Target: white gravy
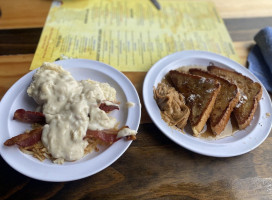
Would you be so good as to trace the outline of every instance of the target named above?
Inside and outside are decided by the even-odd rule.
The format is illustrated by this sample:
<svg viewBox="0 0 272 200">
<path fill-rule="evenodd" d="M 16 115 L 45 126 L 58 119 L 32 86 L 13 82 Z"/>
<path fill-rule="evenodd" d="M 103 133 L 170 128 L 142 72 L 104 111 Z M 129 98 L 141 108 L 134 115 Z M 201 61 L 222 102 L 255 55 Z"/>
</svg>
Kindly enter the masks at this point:
<svg viewBox="0 0 272 200">
<path fill-rule="evenodd" d="M 41 107 L 46 119 L 46 124 L 44 127 L 42 135 L 42 142 L 54 158 L 70 161 L 78 160 L 84 156 L 84 150 L 89 143 L 83 139 L 86 134 L 87 129 L 94 130 L 101 130 L 113 128 L 117 126 L 117 121 L 114 117 L 109 116 L 97 106 L 102 102 L 116 102 L 116 90 L 106 83 L 102 83 L 90 80 L 76 81 L 69 72 L 65 71 L 62 67 L 51 63 L 44 63 L 42 67 L 37 71 L 33 77 L 33 81 L 27 91 L 28 95 L 34 98 L 34 99 Z"/>
</svg>

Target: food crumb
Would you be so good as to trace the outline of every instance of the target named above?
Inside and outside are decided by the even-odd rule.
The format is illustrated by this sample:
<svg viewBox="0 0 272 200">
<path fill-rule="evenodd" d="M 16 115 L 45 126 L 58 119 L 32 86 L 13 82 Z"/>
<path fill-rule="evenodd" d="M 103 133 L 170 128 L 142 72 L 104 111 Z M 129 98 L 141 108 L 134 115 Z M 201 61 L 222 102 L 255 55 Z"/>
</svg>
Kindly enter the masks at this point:
<svg viewBox="0 0 272 200">
<path fill-rule="evenodd" d="M 62 158 L 58 158 L 54 160 L 53 159 L 53 163 L 61 165 L 64 163 L 64 159 Z"/>
<path fill-rule="evenodd" d="M 131 102 L 127 102 L 126 104 L 128 108 L 136 106 L 135 105 L 135 103 Z"/>
<path fill-rule="evenodd" d="M 271 114 L 270 113 L 266 113 L 266 116 L 267 118 L 271 116 Z"/>
</svg>

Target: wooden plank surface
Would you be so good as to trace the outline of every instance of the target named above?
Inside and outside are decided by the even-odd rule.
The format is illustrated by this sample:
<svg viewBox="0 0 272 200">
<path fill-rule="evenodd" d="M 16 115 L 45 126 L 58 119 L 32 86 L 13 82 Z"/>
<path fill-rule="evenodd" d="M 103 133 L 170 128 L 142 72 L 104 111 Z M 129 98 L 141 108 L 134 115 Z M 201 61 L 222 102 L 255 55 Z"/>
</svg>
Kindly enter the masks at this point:
<svg viewBox="0 0 272 200">
<path fill-rule="evenodd" d="M 1 12 L 0 23 L 0 29 L 21 28 L 32 27 L 30 28 L 39 27 L 43 27 L 46 18 L 50 7 L 52 2 L 51 0 L 38 0 L 40 1 L 34 0 L 0 0 L 0 8 Z"/>
<path fill-rule="evenodd" d="M 52 1 L 48 0 L 26 0 L 28 1 L 20 0 L 0 0 L 0 8 L 1 12 L 0 25 L 0 29 L 22 28 L 26 28 L 31 27 L 31 28 L 38 27 L 43 27 L 49 9 L 51 5 Z M 211 0 L 215 5 L 222 18 L 253 18 L 271 16 L 272 8 L 272 0 L 260 0 L 256 1 L 252 0 L 227 0 Z M 200 0 L 193 0 L 196 1 L 202 1 Z"/>
<path fill-rule="evenodd" d="M 139 94 L 143 106 L 141 122 L 138 137 L 121 157 L 108 168 L 90 177 L 70 182 L 52 183 L 35 180 L 25 176 L 14 170 L 0 157 L 0 199 L 137 199 L 212 199 L 233 200 L 248 199 L 253 200 L 258 199 L 267 200 L 272 199 L 272 134 L 267 138 L 261 146 L 247 154 L 230 158 L 216 158 L 199 155 L 181 147 L 170 140 L 152 123 L 145 110 L 142 100 L 142 84 L 146 73 L 123 72 L 133 82 Z M 48 0 L 0 0 L 1 15 L 0 20 L 0 98 L 2 98 L 6 91 L 20 78 L 29 71 L 29 67 L 32 60 L 47 13 L 52 1 Z M 253 37 L 263 26 L 272 26 L 272 0 L 253 1 L 243 0 L 238 1 L 234 0 L 213 0 L 220 14 L 224 19 L 227 28 L 234 42 L 235 49 L 241 60 L 241 62 L 245 67 L 249 50 L 254 43 Z"/>
<path fill-rule="evenodd" d="M 272 178 L 267 176 L 272 173 L 267 161 L 272 159 L 271 148 L 272 140 L 271 136 L 263 143 L 261 148 L 257 148 L 250 153 L 238 157 L 226 158 L 215 158 L 198 155 L 184 149 L 174 143 L 158 131 L 158 129 L 151 124 L 145 124 L 140 127 L 138 138 L 120 159 L 101 172 L 93 176 L 72 182 L 60 183 L 50 183 L 34 180 L 18 173 L 11 168 L 0 157 L 0 165 L 2 170 L 0 174 L 0 199 L 45 199 L 49 198 L 58 199 L 206 199 L 204 200 L 215 199 L 231 200 L 240 199 L 270 199 L 272 193 L 271 188 Z M 128 162 L 130 167 L 125 166 Z"/>
</svg>

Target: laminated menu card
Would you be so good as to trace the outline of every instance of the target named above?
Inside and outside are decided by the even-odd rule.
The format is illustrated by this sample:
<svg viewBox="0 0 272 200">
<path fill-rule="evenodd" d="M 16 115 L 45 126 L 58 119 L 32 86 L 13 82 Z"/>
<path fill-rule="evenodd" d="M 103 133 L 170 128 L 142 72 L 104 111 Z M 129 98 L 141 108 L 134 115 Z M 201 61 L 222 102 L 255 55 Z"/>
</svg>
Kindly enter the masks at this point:
<svg viewBox="0 0 272 200">
<path fill-rule="evenodd" d="M 212 2 L 198 1 L 160 0 L 161 9 L 159 11 L 149 0 L 132 0 L 128 1 L 120 0 L 82 0 L 74 1 L 64 0 L 53 2 L 43 29 L 30 69 L 34 69 L 40 66 L 44 61 L 51 62 L 63 58 L 81 58 L 95 60 L 111 65 L 121 71 L 147 71 L 156 62 L 160 59 L 174 52 L 185 50 L 202 50 L 217 53 L 239 62 L 238 57 L 235 52 L 231 39 L 223 21 Z"/>
</svg>

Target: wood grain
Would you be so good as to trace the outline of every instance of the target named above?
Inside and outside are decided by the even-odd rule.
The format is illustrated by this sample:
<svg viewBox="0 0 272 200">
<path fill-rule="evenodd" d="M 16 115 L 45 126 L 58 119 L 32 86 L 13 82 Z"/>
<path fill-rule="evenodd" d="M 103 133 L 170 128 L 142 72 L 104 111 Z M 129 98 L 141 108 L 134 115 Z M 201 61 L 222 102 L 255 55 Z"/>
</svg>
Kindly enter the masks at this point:
<svg viewBox="0 0 272 200">
<path fill-rule="evenodd" d="M 43 27 L 45 21 L 50 7 L 52 2 L 51 0 L 30 0 L 26 1 L 18 0 L 9 0 L 11 1 L 0 0 L 0 9 L 1 13 L 0 22 L 0 29 L 26 28 L 30 28 Z M 256 1 L 240 0 L 239 1 L 235 0 L 211 0 L 215 5 L 219 13 L 222 18 L 241 18 L 264 17 L 271 16 L 272 8 L 272 0 L 260 0 Z M 204 0 L 193 0 L 196 1 L 206 1 Z"/>
<path fill-rule="evenodd" d="M 27 55 L 11 56 L 1 56 L 0 59 L 0 95 L 1 99 L 2 97 L 13 84 L 20 78 L 29 71 L 29 67 L 33 57 L 33 55 L 31 55 L 25 54 Z M 6 70 L 9 69 L 11 70 Z"/>
<path fill-rule="evenodd" d="M 0 29 L 21 28 L 32 27 L 30 28 L 39 27 L 43 27 L 50 7 L 52 2 L 51 0 L 29 0 L 25 1 L 19 0 L 12 0 L 8 1 L 4 0 L 0 0 L 1 17 L 0 18 Z"/>
<path fill-rule="evenodd" d="M 38 181 L 24 176 L 12 169 L 0 158 L 1 173 L 0 178 L 0 185 L 8 185 L 8 187 L 0 187 L 0 199 L 41 199 L 53 198 L 54 199 L 208 199 L 224 199 L 228 200 L 235 199 L 269 199 L 272 194 L 271 186 L 272 179 L 266 176 L 272 173 L 272 169 L 268 165 L 268 160 L 272 161 L 272 155 L 270 152 L 272 141 L 272 137 L 270 137 L 263 143 L 261 147 L 254 150 L 250 153 L 238 157 L 228 158 L 215 158 L 198 155 L 182 148 L 171 141 L 165 136 L 152 124 L 145 124 L 140 126 L 138 138 L 131 146 L 122 157 L 109 167 L 96 175 L 76 181 L 63 183 L 50 183 Z"/>
<path fill-rule="evenodd" d="M 258 33 L 258 31 L 267 26 L 272 26 L 272 17 L 256 17 L 252 18 L 234 18 L 224 19 L 224 22 L 231 37 L 233 41 L 246 41 L 253 40 L 254 36 Z"/>
<path fill-rule="evenodd" d="M 11 29 L 1 30 L 0 33 L 0 39 L 1 37 L 0 44 L 0 55 L 24 54 L 34 53 L 38 44 L 40 36 L 41 36 L 42 28 L 31 28 L 27 29 Z"/>
</svg>

